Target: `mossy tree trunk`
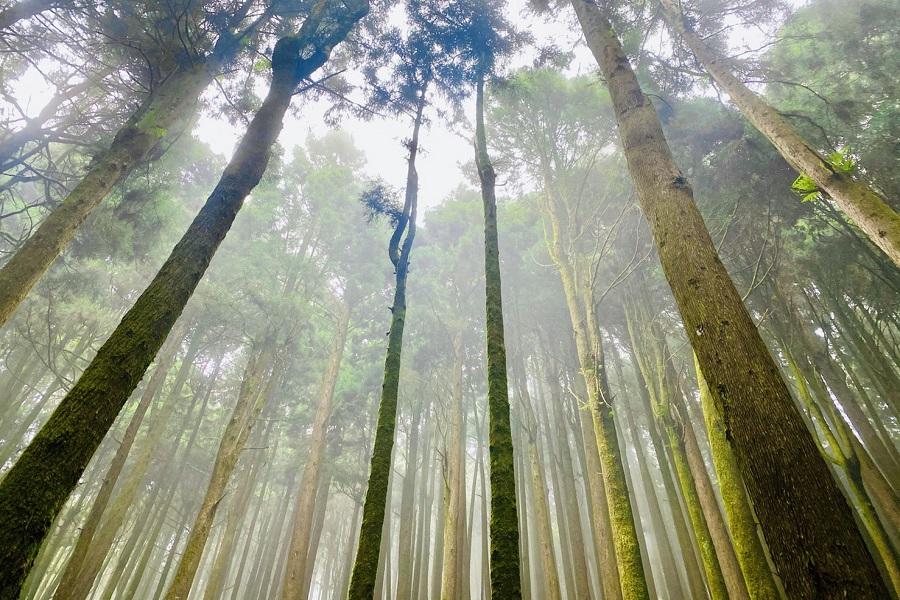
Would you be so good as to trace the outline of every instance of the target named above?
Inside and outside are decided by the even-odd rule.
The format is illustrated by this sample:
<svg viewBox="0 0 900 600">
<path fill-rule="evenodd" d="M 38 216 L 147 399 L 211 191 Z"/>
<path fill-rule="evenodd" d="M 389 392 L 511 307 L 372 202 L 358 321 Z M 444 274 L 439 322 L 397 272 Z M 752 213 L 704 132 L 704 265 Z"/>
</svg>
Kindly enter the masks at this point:
<svg viewBox="0 0 900 600">
<path fill-rule="evenodd" d="M 896 265 L 900 266 L 900 216 L 874 189 L 846 173 L 842 173 L 829 163 L 803 139 L 793 126 L 787 122 L 781 114 L 752 91 L 729 70 L 726 63 L 692 28 L 687 18 L 673 0 L 660 0 L 667 22 L 681 37 L 714 80 L 725 92 L 746 118 L 772 143 L 787 162 L 799 172 L 806 175 L 824 192 L 832 198 L 841 211 L 869 237 Z"/>
<path fill-rule="evenodd" d="M 807 362 L 797 360 L 782 341 L 785 357 L 798 389 L 798 397 L 820 435 L 821 442 L 819 449 L 823 457 L 843 472 L 850 498 L 878 556 L 890 582 L 895 596 L 900 595 L 900 562 L 888 534 L 877 513 L 865 489 L 861 474 L 859 452 L 864 450 L 853 435 L 848 430 L 833 404 L 827 398 L 827 392 L 816 380 L 818 374 L 810 370 Z"/>
<path fill-rule="evenodd" d="M 74 589 L 77 581 L 83 569 L 83 563 L 95 533 L 133 445 L 145 415 L 151 403 L 157 395 L 165 379 L 174 356 L 182 340 L 182 331 L 169 340 L 168 347 L 160 355 L 156 369 L 142 394 L 114 456 L 108 468 L 102 485 L 91 505 L 91 509 L 80 531 L 59 585 L 62 590 Z M 194 353 L 193 348 L 188 351 L 187 358 Z"/>
<path fill-rule="evenodd" d="M 491 503 L 490 531 L 491 551 L 490 569 L 492 595 L 497 598 L 512 599 L 521 597 L 518 520 L 516 502 L 514 459 L 506 365 L 496 204 L 495 187 L 496 175 L 488 153 L 484 117 L 484 72 L 480 70 L 476 87 L 476 115 L 475 160 L 480 182 L 484 209 L 487 352 Z"/>
<path fill-rule="evenodd" d="M 664 435 L 695 536 L 705 572 L 709 593 L 712 598 L 731 598 L 735 600 L 748 597 L 739 565 L 730 544 L 728 533 L 721 515 L 686 409 L 663 331 L 658 322 L 651 319 L 640 303 L 635 302 L 626 308 L 626 320 L 632 345 L 637 351 L 636 357 L 646 381 L 656 382 L 650 395 L 657 424 Z M 640 314 L 640 323 L 636 323 L 637 318 L 632 313 Z M 637 288 L 646 295 L 645 288 Z M 639 333 L 634 330 L 641 325 Z"/>
<path fill-rule="evenodd" d="M 715 246 L 695 204 L 690 186 L 675 164 L 653 106 L 640 87 L 617 36 L 599 6 L 587 0 L 571 0 L 586 38 L 610 90 L 621 140 L 640 203 L 654 235 L 663 269 L 672 289 L 689 337 L 735 452 L 773 558 L 789 596 L 797 598 L 884 598 L 887 592 L 873 560 L 854 521 L 852 512 L 816 447 L 777 368 L 717 254 Z"/>
<path fill-rule="evenodd" d="M 325 63 L 332 49 L 369 10 L 366 0 L 342 3 L 350 6 L 337 14 L 326 35 L 318 30 L 328 1 L 319 0 L 297 35 L 280 38 L 272 55 L 273 80 L 269 91 L 212 194 L 156 276 L 126 315 L 50 418 L 0 484 L 0 562 L 6 566 L 0 573 L 0 599 L 16 598 L 38 550 L 53 521 L 124 404 L 144 374 L 189 299 L 246 198 L 265 172 L 271 147 L 281 130 L 282 120 L 298 83 Z"/>
<path fill-rule="evenodd" d="M 700 393 L 701 406 L 711 450 L 711 454 L 735 552 L 738 559 L 751 600 L 779 600 L 781 596 L 770 568 L 758 533 L 756 520 L 746 494 L 740 472 L 731 448 L 725 436 L 725 432 L 720 416 L 716 411 L 707 385 L 695 357 L 694 361 Z"/>
<path fill-rule="evenodd" d="M 72 240 L 83 222 L 110 193 L 117 184 L 123 180 L 159 146 L 163 138 L 176 138 L 191 121 L 199 97 L 220 70 L 241 48 L 236 39 L 226 35 L 208 57 L 178 67 L 146 98 L 141 106 L 116 134 L 110 146 L 93 161 L 90 169 L 60 204 L 47 215 L 35 231 L 0 270 L 0 326 L 8 320 L 33 287 Z"/>
<path fill-rule="evenodd" d="M 376 582 L 390 479 L 392 454 L 397 414 L 397 403 L 401 363 L 401 356 L 406 313 L 406 289 L 410 255 L 416 231 L 418 180 L 416 161 L 425 99 L 423 91 L 419 99 L 413 126 L 413 134 L 408 146 L 409 152 L 404 207 L 389 243 L 389 257 L 395 269 L 395 287 L 384 372 L 383 384 L 377 419 L 375 439 L 357 549 L 348 596 L 352 600 L 368 600 L 376 594 Z"/>
<path fill-rule="evenodd" d="M 615 552 L 614 556 L 622 594 L 625 599 L 648 597 L 639 540 L 629 497 L 629 493 L 613 415 L 613 399 L 608 387 L 599 330 L 593 330 L 597 325 L 590 291 L 579 290 L 576 269 L 563 239 L 560 201 L 549 184 L 545 201 L 548 224 L 548 250 L 559 271 L 575 339 L 578 360 L 588 395 L 588 404 L 592 420 L 605 492 L 604 507 L 609 512 L 610 532 Z"/>
</svg>

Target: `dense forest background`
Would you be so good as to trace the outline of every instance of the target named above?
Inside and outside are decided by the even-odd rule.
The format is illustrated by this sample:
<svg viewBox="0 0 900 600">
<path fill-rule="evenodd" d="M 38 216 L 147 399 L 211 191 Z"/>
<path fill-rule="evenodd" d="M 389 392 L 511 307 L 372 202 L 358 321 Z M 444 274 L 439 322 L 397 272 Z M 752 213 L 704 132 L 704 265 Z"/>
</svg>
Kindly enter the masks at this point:
<svg viewBox="0 0 900 600">
<path fill-rule="evenodd" d="M 895 0 L 631 2 L 513 5 L 465 0 L 374 2 L 323 0 L 21 0 L 0 2 L 0 457 L 0 598 L 347 598 L 510 598 L 888 598 L 900 591 L 900 225 L 900 7 Z M 627 118 L 652 105 L 680 173 L 653 170 L 651 141 L 640 147 Z M 691 192 L 713 245 L 693 234 L 682 196 L 652 206 L 647 186 L 660 183 Z M 753 359 L 754 338 L 725 307 L 743 304 L 771 359 Z M 728 296 L 728 276 L 705 284 L 677 271 L 713 273 L 722 264 L 738 295 Z M 617 89 L 630 60 L 640 90 Z M 698 250 L 671 256 L 681 232 Z M 787 389 L 746 383 L 769 373 Z M 726 85 L 733 72 L 748 95 Z"/>
</svg>

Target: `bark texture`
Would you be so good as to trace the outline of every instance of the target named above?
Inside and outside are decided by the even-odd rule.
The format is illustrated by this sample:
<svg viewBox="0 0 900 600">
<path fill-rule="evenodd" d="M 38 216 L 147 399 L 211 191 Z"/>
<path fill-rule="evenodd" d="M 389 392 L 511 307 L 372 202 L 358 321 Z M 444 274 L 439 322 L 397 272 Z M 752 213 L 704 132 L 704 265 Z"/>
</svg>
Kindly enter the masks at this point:
<svg viewBox="0 0 900 600">
<path fill-rule="evenodd" d="M 810 177 L 820 189 L 830 197 L 845 215 L 869 237 L 896 265 L 900 266 L 900 215 L 873 188 L 845 173 L 839 172 L 802 138 L 798 131 L 771 106 L 753 92 L 730 71 L 726 63 L 692 28 L 673 0 L 660 0 L 668 23 L 681 37 L 706 70 L 747 118 L 776 148 L 783 157 L 795 170 Z"/>
<path fill-rule="evenodd" d="M 391 462 L 395 432 L 403 334 L 406 314 L 406 288 L 410 255 L 416 231 L 418 180 L 416 161 L 424 100 L 422 96 L 418 107 L 409 148 L 408 167 L 404 207 L 389 244 L 389 257 L 395 269 L 395 290 L 385 363 L 383 384 L 376 427 L 376 431 L 358 546 L 351 579 L 348 597 L 352 600 L 368 600 L 376 593 L 376 582 L 385 516 L 386 502 L 390 484 Z"/>
<path fill-rule="evenodd" d="M 492 595 L 496 598 L 521 598 L 519 555 L 519 538 L 516 499 L 514 458 L 509 403 L 501 289 L 495 189 L 496 175 L 488 154 L 484 118 L 484 76 L 482 72 L 477 83 L 476 115 L 475 160 L 480 182 L 484 209 L 485 241 L 486 322 L 487 352 L 491 506 L 490 531 L 491 552 L 490 565 Z"/>
<path fill-rule="evenodd" d="M 131 308 L 42 429 L 0 483 L 0 561 L 4 566 L 0 575 L 0 599 L 16 599 L 40 545 L 57 514 L 132 391 L 136 387 L 193 292 L 250 191 L 257 185 L 267 166 L 270 150 L 282 127 L 282 119 L 290 103 L 296 84 L 324 64 L 333 48 L 368 11 L 368 2 L 358 0 L 341 12 L 326 34 L 318 32 L 322 14 L 310 16 L 298 34 L 280 39 L 273 52 L 273 79 L 268 95 L 251 122 L 232 159 L 210 197 L 146 290 Z M 304 59 L 300 51 L 312 50 Z"/>
<path fill-rule="evenodd" d="M 597 5 L 584 0 L 572 0 L 586 39 L 604 75 L 612 97 L 621 140 L 641 206 L 653 232 L 664 271 L 677 302 L 689 337 L 737 458 L 775 564 L 784 581 L 786 592 L 791 598 L 883 598 L 888 594 L 854 521 L 850 507 L 832 477 L 791 398 L 789 392 L 717 254 L 714 245 L 693 200 L 691 188 L 675 164 L 653 106 L 643 92 L 607 17 Z"/>
</svg>

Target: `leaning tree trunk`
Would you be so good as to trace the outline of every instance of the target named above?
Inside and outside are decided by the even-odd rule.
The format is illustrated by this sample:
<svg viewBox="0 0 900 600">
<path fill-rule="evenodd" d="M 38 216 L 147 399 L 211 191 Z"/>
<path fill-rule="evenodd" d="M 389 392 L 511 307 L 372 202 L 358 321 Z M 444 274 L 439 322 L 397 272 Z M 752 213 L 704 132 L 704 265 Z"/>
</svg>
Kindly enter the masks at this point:
<svg viewBox="0 0 900 600">
<path fill-rule="evenodd" d="M 726 438 L 723 424 L 713 405 L 710 392 L 695 357 L 694 360 L 700 394 L 701 405 L 710 444 L 711 454 L 734 547 L 751 600 L 777 600 L 781 597 L 772 574 L 757 532 L 756 520 L 746 496 L 742 479 L 735 458 Z"/>
<path fill-rule="evenodd" d="M 21 0 L 0 12 L 0 30 L 8 28 L 12 26 L 21 20 L 27 19 L 46 11 L 66 3 L 60 0 Z"/>
<path fill-rule="evenodd" d="M 845 173 L 841 173 L 820 156 L 778 112 L 752 91 L 729 70 L 726 63 L 694 30 L 673 0 L 660 0 L 668 23 L 681 37 L 707 71 L 751 123 L 771 142 L 790 165 L 813 180 L 820 190 L 828 194 L 853 223 L 857 225 L 896 265 L 900 266 L 900 215 L 871 187 Z"/>
<path fill-rule="evenodd" d="M 53 521 L 124 404 L 144 374 L 189 299 L 250 191 L 257 185 L 267 166 L 270 149 L 282 128 L 282 120 L 299 82 L 325 63 L 332 49 L 368 11 L 367 0 L 355 0 L 348 11 L 341 14 L 323 40 L 315 40 L 326 0 L 320 0 L 298 35 L 280 38 L 272 55 L 273 78 L 270 90 L 212 194 L 152 282 L 128 312 L 65 398 L 0 484 L 0 562 L 5 566 L 0 573 L 0 600 L 16 598 L 36 554 Z M 312 54 L 303 59 L 300 54 L 312 45 Z"/>
<path fill-rule="evenodd" d="M 480 72 L 477 84 L 476 112 L 475 160 L 480 182 L 484 208 L 485 236 L 486 333 L 487 351 L 491 503 L 490 534 L 491 549 L 490 566 L 492 595 L 498 598 L 519 598 L 521 594 L 519 570 L 519 538 L 516 499 L 513 444 L 510 419 L 503 318 L 495 188 L 496 175 L 487 150 L 484 116 L 484 73 Z"/>
<path fill-rule="evenodd" d="M 160 357 L 155 371 L 142 394 L 115 454 L 108 468 L 99 492 L 92 502 L 91 509 L 79 533 L 73 550 L 59 584 L 61 590 L 74 589 L 82 571 L 83 563 L 95 533 L 133 445 L 147 410 L 161 388 L 175 354 L 182 340 L 180 334 L 168 341 L 169 350 L 164 349 Z M 192 358 L 193 350 L 189 350 L 186 358 Z M 199 338 L 199 333 L 195 333 L 195 340 Z"/>
<path fill-rule="evenodd" d="M 233 42 L 215 50 L 207 59 L 177 69 L 146 99 L 141 107 L 117 133 L 111 144 L 94 162 L 92 167 L 65 199 L 44 219 L 34 233 L 0 270 L 0 325 L 4 324 L 59 255 L 72 240 L 86 218 L 128 174 L 157 148 L 164 137 L 170 136 L 169 130 L 179 131 L 185 128 L 195 110 L 195 106 L 200 95 L 216 75 L 220 68 L 239 46 Z"/>
<path fill-rule="evenodd" d="M 389 244 L 389 257 L 395 269 L 395 290 L 385 363 L 383 385 L 377 421 L 375 440 L 372 453 L 368 486 L 365 499 L 356 558 L 353 568 L 348 597 L 354 600 L 370 599 L 376 592 L 376 583 L 388 491 L 390 483 L 391 459 L 395 432 L 403 334 L 406 314 L 406 287 L 409 265 L 409 258 L 415 236 L 418 187 L 418 176 L 416 165 L 420 129 L 425 100 L 423 91 L 420 96 L 411 139 L 408 145 L 409 152 L 405 199 L 405 204 Z"/>
<path fill-rule="evenodd" d="M 166 600 L 186 600 L 190 593 L 219 506 L 247 440 L 278 376 L 274 365 L 276 353 L 274 330 L 269 330 L 266 335 L 259 351 L 253 350 L 244 372 L 238 398 L 219 445 L 205 495 L 193 523 L 172 582 L 166 594 Z"/>
<path fill-rule="evenodd" d="M 622 144 L 641 205 L 652 230 L 664 270 L 675 297 L 689 338 L 726 427 L 775 564 L 791 598 L 885 598 L 888 593 L 854 520 L 852 511 L 823 460 L 777 368 L 717 254 L 715 246 L 694 203 L 691 188 L 675 164 L 653 106 L 642 90 L 608 19 L 597 5 L 584 0 L 572 0 L 586 39 L 603 73 L 612 97 Z"/>
<path fill-rule="evenodd" d="M 288 552 L 288 561 L 282 586 L 281 597 L 285 600 L 300 600 L 303 596 L 303 583 L 307 570 L 311 570 L 312 565 L 307 564 L 308 553 L 315 509 L 315 501 L 320 484 L 322 465 L 325 459 L 327 430 L 333 409 L 334 392 L 340 370 L 350 319 L 350 307 L 346 297 L 340 303 L 337 327 L 330 353 L 328 365 L 321 386 L 304 468 L 295 507 Z"/>
</svg>

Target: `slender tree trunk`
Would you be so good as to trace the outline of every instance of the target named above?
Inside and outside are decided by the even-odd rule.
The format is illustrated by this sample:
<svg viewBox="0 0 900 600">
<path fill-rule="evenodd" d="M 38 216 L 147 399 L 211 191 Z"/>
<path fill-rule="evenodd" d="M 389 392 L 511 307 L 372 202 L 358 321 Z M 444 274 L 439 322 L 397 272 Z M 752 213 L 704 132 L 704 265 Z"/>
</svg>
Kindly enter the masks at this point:
<svg viewBox="0 0 900 600">
<path fill-rule="evenodd" d="M 640 480 L 644 483 L 646 500 L 649 506 L 650 518 L 657 548 L 661 556 L 661 564 L 658 569 L 661 573 L 660 585 L 665 584 L 668 599 L 681 599 L 685 597 L 675 560 L 676 553 L 682 553 L 693 552 L 692 548 L 673 547 L 671 538 L 668 534 L 661 510 L 662 504 L 656 490 L 656 486 L 650 473 L 645 447 L 632 410 L 625 402 L 620 404 L 624 410 L 624 417 L 635 441 L 634 447 L 636 451 L 640 474 Z M 648 422 L 648 428 L 653 426 L 653 422 Z M 678 498 L 671 498 L 670 503 Z M 649 537 L 645 532 L 645 538 Z"/>
<path fill-rule="evenodd" d="M 275 344 L 273 331 L 268 331 L 259 351 L 254 350 L 245 369 L 238 398 L 219 445 L 212 471 L 205 495 L 193 525 L 172 583 L 166 594 L 167 600 L 185 600 L 190 593 L 219 505 L 224 497 L 229 482 L 248 438 L 278 376 L 272 369 L 277 350 Z"/>
<path fill-rule="evenodd" d="M 809 388 L 809 379 L 786 346 L 782 344 L 788 364 L 798 388 L 798 397 L 808 412 L 811 420 L 821 433 L 822 441 L 820 448 L 823 457 L 842 470 L 846 478 L 846 485 L 858 515 L 868 534 L 890 582 L 895 596 L 900 595 L 900 562 L 887 533 L 865 491 L 860 472 L 859 460 L 856 451 L 861 447 L 843 425 L 843 421 L 826 405 L 823 411 L 824 398 L 817 400 Z M 826 417 L 825 410 L 829 412 Z"/>
<path fill-rule="evenodd" d="M 308 599 L 313 577 L 325 519 L 331 483 L 331 471 L 328 470 L 320 482 L 316 500 L 316 513 L 310 537 L 310 541 L 306 560 L 307 566 L 303 578 L 300 599 Z"/>
<path fill-rule="evenodd" d="M 563 505 L 567 523 L 566 528 L 571 548 L 571 560 L 574 582 L 568 593 L 574 593 L 578 598 L 591 599 L 590 571 L 588 567 L 587 557 L 590 556 L 590 548 L 586 546 L 582 530 L 582 522 L 572 457 L 567 433 L 568 423 L 564 414 L 564 409 L 558 384 L 559 380 L 558 374 L 547 373 L 545 379 L 549 389 L 552 414 L 544 410 L 542 415 L 545 422 L 552 425 L 558 454 L 554 462 L 559 464 L 561 472 L 559 479 L 561 480 L 560 492 L 562 496 L 556 504 Z"/>
<path fill-rule="evenodd" d="M 303 597 L 302 590 L 305 573 L 311 567 L 307 563 L 309 545 L 315 507 L 315 501 L 321 478 L 320 474 L 326 451 L 326 433 L 333 409 L 334 392 L 340 370 L 349 327 L 350 309 L 348 299 L 344 298 L 339 304 L 339 312 L 327 367 L 321 384 L 317 406 L 307 451 L 307 457 L 302 476 L 294 514 L 284 581 L 282 585 L 282 599 L 287 600 L 299 600 Z"/>
<path fill-rule="evenodd" d="M 413 538 L 416 527 L 416 514 L 414 497 L 418 467 L 419 428 L 420 428 L 422 411 L 420 407 L 414 406 L 410 410 L 414 413 L 410 427 L 408 438 L 406 468 L 402 486 L 400 521 L 399 525 L 397 594 L 398 598 L 412 597 L 413 581 L 413 571 L 416 563 L 414 542 Z"/>
<path fill-rule="evenodd" d="M 686 572 L 688 589 L 692 597 L 705 595 L 705 585 L 696 546 L 689 530 L 686 513 L 678 489 L 675 484 L 672 467 L 658 428 L 654 426 L 648 426 L 651 445 L 659 463 L 664 487 L 670 504 L 677 542 L 681 550 L 682 559 Z M 641 401 L 642 411 L 649 423 L 656 424 L 651 395 L 657 393 L 641 366 L 643 362 L 636 349 L 636 340 L 632 334 L 633 329 L 629 329 L 629 345 L 634 373 L 638 381 L 638 394 Z M 630 312 L 626 312 L 628 327 L 632 327 Z"/>
<path fill-rule="evenodd" d="M 484 73 L 480 72 L 477 84 L 476 105 L 475 160 L 480 180 L 484 211 L 485 233 L 486 326 L 487 350 L 489 429 L 490 450 L 491 512 L 490 526 L 491 540 L 491 589 L 493 597 L 513 599 L 521 597 L 519 570 L 518 520 L 516 507 L 515 476 L 506 365 L 497 222 L 495 188 L 496 175 L 488 153 L 484 120 Z"/>
<path fill-rule="evenodd" d="M 801 173 L 810 177 L 821 190 L 828 194 L 853 223 L 857 225 L 896 265 L 900 266 L 900 214 L 893 210 L 881 195 L 869 186 L 845 173 L 840 172 L 821 157 L 779 113 L 732 74 L 726 63 L 692 28 L 688 20 L 673 0 L 660 0 L 668 23 L 681 37 L 714 80 L 728 94 L 729 98 L 755 127 L 770 141 L 789 164 Z"/>
<path fill-rule="evenodd" d="M 257 474 L 257 469 L 255 463 L 246 466 L 236 486 L 233 499 L 223 526 L 222 539 L 211 563 L 204 593 L 204 600 L 215 600 L 223 597 L 223 589 L 226 583 L 235 552 L 235 542 L 241 526 L 241 522 L 246 514 Z"/>
<path fill-rule="evenodd" d="M 652 105 L 642 91 L 610 23 L 597 6 L 584 0 L 572 0 L 589 46 L 602 70 L 612 97 L 626 158 L 636 186 L 638 197 L 655 238 L 663 268 L 681 312 L 686 331 L 724 422 L 777 568 L 789 596 L 797 598 L 884 598 L 887 592 L 855 523 L 849 506 L 830 473 L 791 398 L 790 394 L 717 254 L 715 246 L 694 203 L 690 187 L 674 162 Z"/>
<path fill-rule="evenodd" d="M 73 550 L 61 579 L 59 587 L 63 590 L 74 589 L 83 569 L 83 564 L 95 533 L 130 452 L 149 406 L 158 393 L 166 377 L 175 353 L 178 349 L 182 340 L 183 332 L 178 332 L 168 343 L 169 348 L 162 352 L 155 370 L 143 393 L 109 467 L 100 489 L 93 501 L 87 518 L 82 526 Z M 185 359 L 193 358 L 194 349 L 190 349 Z M 200 337 L 196 334 L 195 341 Z"/>
<path fill-rule="evenodd" d="M 454 357 L 451 376 L 452 377 L 448 458 L 448 479 L 449 499 L 444 530 L 443 561 L 441 596 L 442 600 L 462 600 L 463 588 L 469 584 L 464 577 L 462 565 L 465 552 L 464 546 L 466 537 L 465 532 L 466 527 L 465 506 L 466 492 L 465 465 L 463 395 L 463 363 L 464 357 L 461 332 L 456 334 L 453 340 Z"/>
<path fill-rule="evenodd" d="M 389 243 L 389 257 L 395 269 L 395 290 L 385 363 L 383 384 L 377 420 L 375 440 L 371 460 L 369 479 L 364 506 L 359 542 L 350 585 L 349 600 L 362 600 L 370 598 L 376 591 L 375 582 L 388 494 L 396 419 L 403 336 L 406 317 L 406 287 L 409 265 L 409 258 L 415 236 L 418 188 L 418 176 L 416 165 L 420 130 L 425 102 L 425 89 L 420 94 L 413 126 L 413 134 L 408 146 L 409 151 L 404 208 Z"/>
<path fill-rule="evenodd" d="M 38 548 L 68 495 L 73 490 L 91 457 L 141 378 L 189 299 L 250 191 L 256 186 L 265 171 L 270 149 L 282 127 L 282 121 L 298 82 L 323 65 L 331 50 L 368 11 L 367 0 L 354 0 L 350 9 L 340 14 L 326 36 L 315 36 L 327 0 L 320 0 L 298 35 L 280 39 L 273 53 L 273 78 L 270 90 L 211 196 L 149 286 L 126 315 L 51 417 L 0 483 L 0 562 L 8 567 L 0 571 L 0 600 L 17 597 Z M 312 54 L 303 59 L 300 53 L 316 39 Z"/>
<path fill-rule="evenodd" d="M 685 454 L 697 493 L 700 505 L 721 570 L 729 600 L 749 599 L 747 588 L 724 520 L 697 440 L 694 432 L 686 406 L 682 401 L 680 405 L 682 441 L 685 447 Z M 680 391 L 676 391 L 676 404 L 680 396 Z"/>
</svg>

